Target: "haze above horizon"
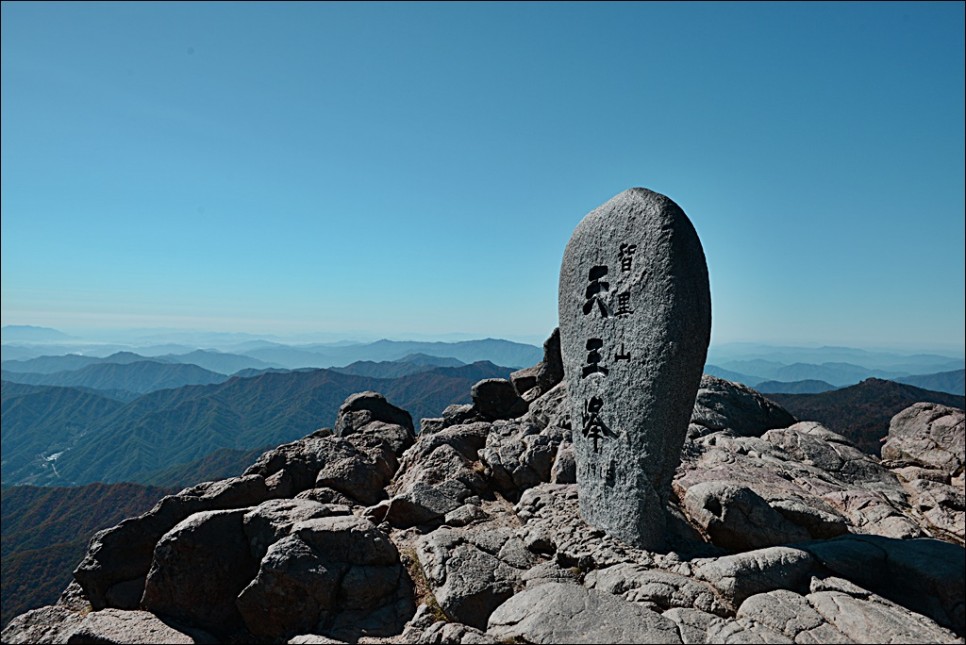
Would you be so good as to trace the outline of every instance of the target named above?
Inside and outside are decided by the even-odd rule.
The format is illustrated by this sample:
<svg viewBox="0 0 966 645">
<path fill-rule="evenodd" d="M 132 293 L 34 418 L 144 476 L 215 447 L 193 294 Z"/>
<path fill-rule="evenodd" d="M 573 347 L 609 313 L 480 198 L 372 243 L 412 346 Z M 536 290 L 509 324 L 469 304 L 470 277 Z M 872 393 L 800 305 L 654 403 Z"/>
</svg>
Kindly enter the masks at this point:
<svg viewBox="0 0 966 645">
<path fill-rule="evenodd" d="M 566 241 L 584 214 L 626 188 L 641 185 L 665 194 L 685 208 L 705 246 L 712 291 L 713 345 L 737 342 L 963 350 L 966 333 L 964 3 L 569 3 L 421 4 L 387 3 L 3 3 L 0 111 L 0 319 L 3 325 L 42 325 L 66 331 L 158 328 L 298 336 L 354 333 L 358 337 L 497 337 L 539 343 L 557 323 L 557 276 Z"/>
</svg>

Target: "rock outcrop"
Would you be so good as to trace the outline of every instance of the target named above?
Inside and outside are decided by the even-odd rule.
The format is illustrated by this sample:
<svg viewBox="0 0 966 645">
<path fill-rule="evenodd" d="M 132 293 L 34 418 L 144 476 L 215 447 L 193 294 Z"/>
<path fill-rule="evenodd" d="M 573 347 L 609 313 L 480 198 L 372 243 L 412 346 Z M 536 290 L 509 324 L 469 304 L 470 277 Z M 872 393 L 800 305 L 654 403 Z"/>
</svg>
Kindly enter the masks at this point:
<svg viewBox="0 0 966 645">
<path fill-rule="evenodd" d="M 944 437 L 961 427 L 962 412 L 918 405 L 897 415 L 885 462 L 864 455 L 845 439 L 816 423 L 799 421 L 750 389 L 708 376 L 703 377 L 668 505 L 667 549 L 641 550 L 587 524 L 580 513 L 565 383 L 554 383 L 528 400 L 527 410 L 516 417 L 490 420 L 457 414 L 416 437 L 411 422 L 372 392 L 351 397 L 335 424 L 339 431 L 322 430 L 266 453 L 241 477 L 199 485 L 162 500 L 153 510 L 97 534 L 60 603 L 16 617 L 2 633 L 2 642 L 186 642 L 411 642 L 415 643 L 582 642 L 728 643 L 895 642 L 962 643 L 966 630 L 965 562 L 953 505 L 925 506 L 926 482 L 956 490 L 962 478 L 962 452 Z M 919 446 L 923 433 L 939 433 L 934 446 Z"/>
<path fill-rule="evenodd" d="M 966 544 L 966 473 L 963 468 L 966 457 L 966 426 L 964 411 L 938 404 L 924 402 L 915 404 L 896 415 L 891 421 L 889 432 L 881 451 L 883 463 L 892 469 L 902 483 L 918 516 L 932 532 L 944 535 L 961 544 Z"/>
</svg>

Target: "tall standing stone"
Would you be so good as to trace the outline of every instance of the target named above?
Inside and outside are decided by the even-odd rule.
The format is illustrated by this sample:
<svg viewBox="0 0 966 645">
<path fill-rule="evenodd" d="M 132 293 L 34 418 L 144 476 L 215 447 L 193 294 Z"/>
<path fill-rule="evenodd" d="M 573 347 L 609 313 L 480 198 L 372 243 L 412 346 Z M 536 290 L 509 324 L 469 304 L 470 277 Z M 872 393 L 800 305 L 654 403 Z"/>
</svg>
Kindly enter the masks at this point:
<svg viewBox="0 0 966 645">
<path fill-rule="evenodd" d="M 562 264 L 559 289 L 561 348 L 570 401 L 580 506 L 584 520 L 623 541 L 645 549 L 662 548 L 666 529 L 665 507 L 700 381 L 710 338 L 711 312 L 708 276 L 704 253 L 693 226 L 680 207 L 667 197 L 642 188 L 630 188 L 588 214 L 578 225 L 567 246 Z"/>
</svg>

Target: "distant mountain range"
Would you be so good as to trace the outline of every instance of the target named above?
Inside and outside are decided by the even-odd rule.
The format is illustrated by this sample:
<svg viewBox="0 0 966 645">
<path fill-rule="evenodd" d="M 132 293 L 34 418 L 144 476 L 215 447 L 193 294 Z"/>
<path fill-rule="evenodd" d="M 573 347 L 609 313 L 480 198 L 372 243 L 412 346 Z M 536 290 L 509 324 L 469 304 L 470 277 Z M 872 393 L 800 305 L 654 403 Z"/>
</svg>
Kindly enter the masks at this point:
<svg viewBox="0 0 966 645">
<path fill-rule="evenodd" d="M 79 370 L 92 365 L 107 364 L 128 364 L 146 361 L 169 364 L 186 364 L 198 366 L 227 376 L 244 369 L 262 369 L 281 366 L 265 362 L 253 357 L 207 350 L 197 350 L 181 354 L 169 354 L 150 357 L 128 351 L 118 352 L 102 357 L 73 354 L 57 356 L 44 356 L 20 360 L 5 360 L 0 365 L 6 372 L 17 373 L 50 374 Z"/>
<path fill-rule="evenodd" d="M 395 378 L 431 370 L 437 367 L 458 367 L 465 364 L 454 358 L 432 356 L 424 354 L 412 354 L 396 361 L 357 361 L 344 367 L 330 368 L 341 373 L 380 378 Z"/>
<path fill-rule="evenodd" d="M 2 380 L 25 384 L 91 388 L 98 390 L 120 390 L 137 393 L 145 393 L 164 389 L 177 388 L 189 385 L 206 385 L 220 383 L 227 380 L 228 376 L 210 371 L 195 365 L 162 363 L 154 361 L 141 361 L 127 364 L 107 363 L 92 364 L 77 370 L 42 374 L 21 373 L 2 370 Z"/>
<path fill-rule="evenodd" d="M 882 439 L 887 436 L 890 421 L 893 416 L 915 402 L 933 402 L 963 409 L 966 405 L 966 397 L 940 392 L 930 391 L 897 382 L 872 378 L 852 386 L 816 394 L 767 394 L 768 398 L 777 402 L 799 419 L 817 421 L 850 439 L 861 449 L 871 455 L 879 456 Z"/>
<path fill-rule="evenodd" d="M 471 385 L 484 378 L 507 377 L 511 370 L 485 361 L 459 367 L 442 367 L 393 379 L 384 379 L 340 373 L 331 370 L 267 371 L 251 378 L 233 377 L 220 384 L 192 385 L 152 392 L 127 403 L 72 388 L 34 386 L 4 382 L 2 390 L 3 483 L 75 485 L 98 481 L 169 481 L 158 473 L 202 460 L 218 449 L 244 451 L 294 440 L 320 427 L 333 424 L 338 407 L 350 394 L 367 390 L 379 391 L 395 404 L 409 411 L 417 424 L 420 417 L 438 416 L 448 404 L 468 402 Z M 77 373 L 106 365 L 90 365 Z M 153 364 L 170 368 L 178 365 Z"/>
<path fill-rule="evenodd" d="M 871 370 L 882 370 L 900 374 L 931 373 L 964 368 L 962 347 L 951 355 L 931 353 L 914 353 L 831 346 L 813 347 L 797 347 L 768 345 L 753 343 L 728 343 L 709 347 L 708 362 L 728 368 L 737 369 L 728 364 L 737 361 L 762 360 L 772 364 L 791 365 L 797 363 L 805 363 L 819 365 L 826 363 L 844 363 L 862 366 Z M 752 371 L 750 373 L 765 377 L 771 375 Z"/>
<path fill-rule="evenodd" d="M 230 352 L 201 351 L 174 344 L 136 348 L 113 345 L 38 345 L 5 343 L 3 347 L 3 369 L 19 372 L 45 372 L 71 370 L 86 366 L 78 358 L 107 358 L 109 362 L 119 362 L 109 355 L 136 350 L 138 355 L 162 362 L 188 363 L 226 374 L 232 374 L 242 369 L 262 369 L 270 367 L 281 367 L 290 369 L 342 367 L 360 361 L 400 361 L 420 364 L 418 360 L 406 360 L 412 356 L 455 359 L 462 364 L 485 361 L 516 368 L 529 367 L 542 359 L 542 349 L 536 346 L 499 339 L 484 339 L 455 342 L 401 341 L 382 340 L 370 343 L 353 343 L 290 345 L 260 340 L 234 344 Z M 49 360 L 30 365 L 30 359 L 57 354 L 82 354 L 59 364 Z"/>
<path fill-rule="evenodd" d="M 947 372 L 943 372 L 934 374 L 918 375 L 897 378 L 898 382 L 903 383 L 930 390 L 966 395 L 966 370 L 960 369 Z"/>
<path fill-rule="evenodd" d="M 10 342 L 51 342 L 68 341 L 74 339 L 74 337 L 52 328 L 27 325 L 7 325 L 0 328 L 0 340 L 5 343 Z"/>
<path fill-rule="evenodd" d="M 359 361 L 398 361 L 413 354 L 453 358 L 467 364 L 483 360 L 516 368 L 529 367 L 542 359 L 542 349 L 535 346 L 498 339 L 486 339 L 451 343 L 441 342 L 403 341 L 380 340 L 373 343 L 339 346 L 319 344 L 315 345 L 295 346 L 268 344 L 244 351 L 246 355 L 290 368 L 305 367 L 323 367 L 344 366 Z"/>
<path fill-rule="evenodd" d="M 775 393 L 812 394 L 825 392 L 837 389 L 836 387 L 824 381 L 818 380 L 805 380 L 801 381 L 790 382 L 774 381 L 764 381 L 754 386 L 754 389 L 764 394 Z"/>
</svg>

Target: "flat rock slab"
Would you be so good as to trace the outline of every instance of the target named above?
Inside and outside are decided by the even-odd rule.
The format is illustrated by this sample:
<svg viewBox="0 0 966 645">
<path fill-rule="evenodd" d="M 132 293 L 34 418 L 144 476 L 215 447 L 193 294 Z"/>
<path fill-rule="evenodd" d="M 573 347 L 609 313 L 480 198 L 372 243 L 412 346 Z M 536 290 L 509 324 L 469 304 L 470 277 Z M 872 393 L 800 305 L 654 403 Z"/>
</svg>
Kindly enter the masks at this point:
<svg viewBox="0 0 966 645">
<path fill-rule="evenodd" d="M 487 635 L 503 642 L 553 643 L 681 643 L 679 632 L 674 622 L 642 606 L 626 602 L 613 595 L 567 583 L 546 583 L 515 595 L 496 609 L 489 619 Z"/>
<path fill-rule="evenodd" d="M 684 212 L 667 197 L 639 187 L 623 192 L 587 215 L 578 225 L 567 246 L 561 268 L 559 294 L 561 349 L 571 408 L 581 514 L 591 524 L 632 545 L 653 550 L 664 545 L 666 521 L 663 509 L 684 442 L 710 339 L 711 309 L 707 266 L 699 238 Z"/>
</svg>

